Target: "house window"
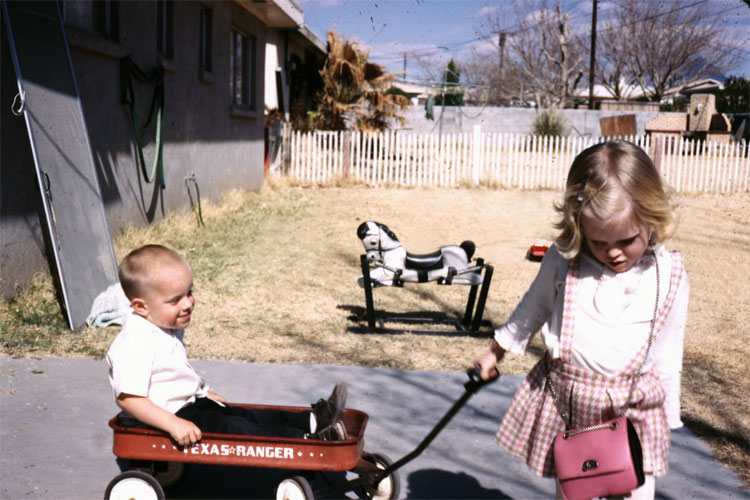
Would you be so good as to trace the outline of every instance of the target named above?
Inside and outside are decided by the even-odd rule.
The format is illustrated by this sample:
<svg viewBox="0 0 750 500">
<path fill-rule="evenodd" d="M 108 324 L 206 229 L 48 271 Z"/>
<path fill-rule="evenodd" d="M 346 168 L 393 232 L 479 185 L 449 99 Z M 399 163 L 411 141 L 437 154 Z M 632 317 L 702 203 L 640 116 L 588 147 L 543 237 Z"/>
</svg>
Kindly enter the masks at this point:
<svg viewBox="0 0 750 500">
<path fill-rule="evenodd" d="M 207 7 L 201 7 L 200 12 L 199 68 L 203 71 L 208 72 L 212 72 L 212 9 Z"/>
<path fill-rule="evenodd" d="M 255 79 L 255 38 L 247 36 L 236 30 L 232 30 L 231 35 L 231 50 L 230 59 L 231 89 L 230 89 L 234 105 L 248 108 L 255 109 L 254 95 Z"/>
<path fill-rule="evenodd" d="M 157 14 L 157 52 L 166 58 L 173 59 L 173 28 L 174 0 L 156 0 Z"/>
<path fill-rule="evenodd" d="M 114 41 L 118 41 L 119 0 L 94 0 L 92 7 L 94 30 L 103 36 Z"/>
<path fill-rule="evenodd" d="M 58 4 L 63 17 L 63 22 L 80 29 L 95 33 L 116 42 L 118 39 L 118 26 L 119 0 L 114 0 L 66 1 L 58 0 Z"/>
</svg>

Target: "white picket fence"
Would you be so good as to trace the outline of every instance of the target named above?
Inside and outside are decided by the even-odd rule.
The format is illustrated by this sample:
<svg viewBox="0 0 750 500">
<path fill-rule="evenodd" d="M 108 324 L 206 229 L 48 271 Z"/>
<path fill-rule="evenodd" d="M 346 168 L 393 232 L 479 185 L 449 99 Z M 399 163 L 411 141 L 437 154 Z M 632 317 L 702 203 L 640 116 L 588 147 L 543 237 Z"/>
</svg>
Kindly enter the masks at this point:
<svg viewBox="0 0 750 500">
<path fill-rule="evenodd" d="M 302 184 L 326 185 L 343 178 L 373 186 L 486 186 L 510 189 L 562 189 L 569 168 L 575 156 L 584 149 L 606 139 L 579 137 L 545 137 L 511 134 L 483 133 L 477 125 L 472 133 L 452 134 L 416 134 L 394 131 L 378 133 L 343 132 L 321 132 L 303 133 L 285 130 L 286 152 L 285 171 L 293 180 Z M 649 153 L 669 184 L 679 192 L 743 193 L 749 191 L 750 165 L 748 144 L 662 139 L 653 140 L 648 136 L 625 137 Z"/>
</svg>

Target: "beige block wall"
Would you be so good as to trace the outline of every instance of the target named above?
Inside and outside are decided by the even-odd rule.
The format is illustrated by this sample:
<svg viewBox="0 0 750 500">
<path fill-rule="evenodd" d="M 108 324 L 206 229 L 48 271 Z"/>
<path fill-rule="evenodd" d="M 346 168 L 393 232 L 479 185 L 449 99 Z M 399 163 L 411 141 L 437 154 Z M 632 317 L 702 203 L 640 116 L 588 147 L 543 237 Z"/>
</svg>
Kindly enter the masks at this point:
<svg viewBox="0 0 750 500">
<path fill-rule="evenodd" d="M 687 130 L 688 122 L 688 116 L 684 113 L 664 113 L 658 115 L 646 123 L 645 129 L 647 132 L 654 131 L 670 131 L 681 132 Z"/>
<path fill-rule="evenodd" d="M 696 94 L 691 96 L 688 114 L 689 118 L 688 125 L 690 131 L 707 131 L 710 129 L 712 116 L 716 114 L 715 101 L 715 95 L 711 94 Z"/>
</svg>

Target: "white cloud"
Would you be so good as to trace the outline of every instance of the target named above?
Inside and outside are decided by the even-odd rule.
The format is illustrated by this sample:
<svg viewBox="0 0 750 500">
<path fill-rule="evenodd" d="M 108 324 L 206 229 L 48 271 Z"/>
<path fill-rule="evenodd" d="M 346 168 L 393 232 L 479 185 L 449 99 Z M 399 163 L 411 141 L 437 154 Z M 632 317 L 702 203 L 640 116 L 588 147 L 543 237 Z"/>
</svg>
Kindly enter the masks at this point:
<svg viewBox="0 0 750 500">
<path fill-rule="evenodd" d="M 484 6 L 472 17 L 482 18 L 499 14 L 500 8 L 499 6 Z"/>
<path fill-rule="evenodd" d="M 295 3 L 302 7 L 306 5 L 324 7 L 336 7 L 345 5 L 343 0 L 295 0 Z"/>
</svg>

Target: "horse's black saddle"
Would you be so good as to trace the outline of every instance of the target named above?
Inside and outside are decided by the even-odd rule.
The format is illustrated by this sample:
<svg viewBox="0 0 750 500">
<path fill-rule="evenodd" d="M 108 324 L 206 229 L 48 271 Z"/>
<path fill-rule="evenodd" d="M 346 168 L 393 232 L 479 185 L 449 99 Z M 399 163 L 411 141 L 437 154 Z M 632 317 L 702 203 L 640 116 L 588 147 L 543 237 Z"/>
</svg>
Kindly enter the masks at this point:
<svg viewBox="0 0 750 500">
<path fill-rule="evenodd" d="M 404 265 L 406 269 L 410 269 L 427 271 L 431 270 L 440 269 L 443 267 L 443 256 L 442 252 L 439 248 L 437 251 L 427 254 L 414 254 L 407 252 Z M 468 240 L 461 243 L 460 246 L 466 254 L 467 262 L 472 259 L 475 249 L 475 244 L 471 241 Z"/>
<path fill-rule="evenodd" d="M 412 254 L 407 252 L 404 265 L 406 269 L 423 270 L 430 270 L 441 269 L 443 266 L 443 258 L 441 250 L 436 251 L 428 254 L 420 254 L 422 255 Z"/>
</svg>

